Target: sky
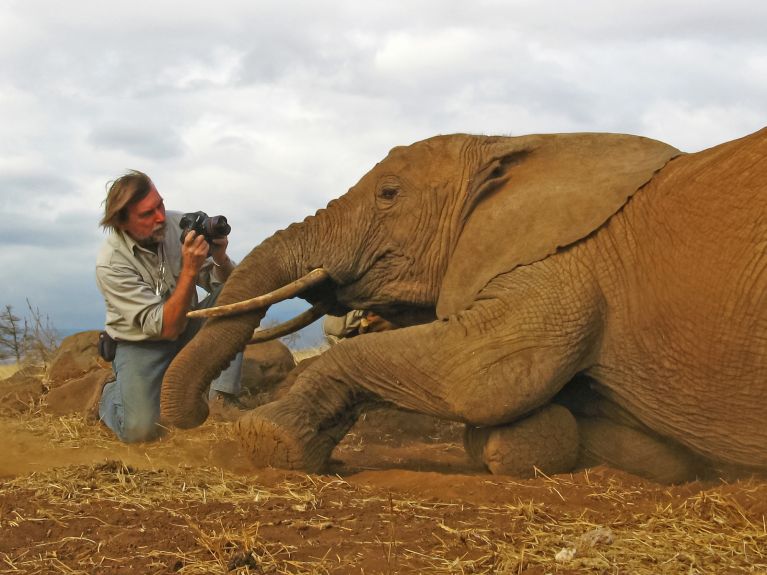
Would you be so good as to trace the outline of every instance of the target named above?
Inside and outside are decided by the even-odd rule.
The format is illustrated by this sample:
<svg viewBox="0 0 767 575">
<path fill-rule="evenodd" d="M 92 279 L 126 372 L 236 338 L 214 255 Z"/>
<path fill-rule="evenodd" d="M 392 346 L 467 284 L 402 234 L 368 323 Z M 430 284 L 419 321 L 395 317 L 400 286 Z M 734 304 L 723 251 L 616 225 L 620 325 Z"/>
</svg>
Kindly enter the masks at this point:
<svg viewBox="0 0 767 575">
<path fill-rule="evenodd" d="M 94 258 L 105 236 L 98 226 L 108 182 L 131 168 L 149 173 L 170 209 L 224 214 L 232 226 L 229 253 L 236 261 L 276 231 L 315 212 L 351 187 L 395 146 L 454 132 L 504 135 L 588 131 L 632 133 L 659 139 L 691 153 L 753 132 L 767 126 L 767 1 L 733 0 L 726 2 L 655 0 L 406 0 L 291 1 L 233 0 L 194 2 L 171 0 L 0 0 L 0 265 L 4 271 L 0 302 L 24 316 L 28 301 L 61 330 L 98 329 L 103 325 L 104 304 L 94 282 Z"/>
</svg>

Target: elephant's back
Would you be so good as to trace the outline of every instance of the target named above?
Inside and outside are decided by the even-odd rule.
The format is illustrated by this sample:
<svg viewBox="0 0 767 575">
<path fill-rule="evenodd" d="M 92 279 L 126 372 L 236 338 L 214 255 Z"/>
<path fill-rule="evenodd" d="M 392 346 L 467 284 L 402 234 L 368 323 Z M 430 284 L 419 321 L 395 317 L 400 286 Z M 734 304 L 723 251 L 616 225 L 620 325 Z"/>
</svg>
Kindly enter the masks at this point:
<svg viewBox="0 0 767 575">
<path fill-rule="evenodd" d="M 671 161 L 594 239 L 598 253 L 606 254 L 607 263 L 601 275 L 608 305 L 605 346 L 599 369 L 602 381 L 617 394 L 619 401 L 650 427 L 716 459 L 767 468 L 767 429 L 762 422 L 767 404 L 767 129 L 750 136 Z"/>
</svg>

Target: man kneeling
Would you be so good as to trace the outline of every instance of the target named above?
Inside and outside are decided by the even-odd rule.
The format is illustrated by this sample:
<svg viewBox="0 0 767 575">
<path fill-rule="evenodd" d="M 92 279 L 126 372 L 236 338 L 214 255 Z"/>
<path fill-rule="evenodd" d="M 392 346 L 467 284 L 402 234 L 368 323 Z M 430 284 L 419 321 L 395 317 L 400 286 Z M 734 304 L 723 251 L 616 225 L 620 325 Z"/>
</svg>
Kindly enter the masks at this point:
<svg viewBox="0 0 767 575">
<path fill-rule="evenodd" d="M 181 228 L 183 215 L 178 212 L 166 212 L 163 200 L 150 178 L 141 172 L 131 171 L 111 182 L 105 202 L 105 210 L 100 225 L 110 232 L 99 253 L 96 266 L 96 280 L 106 305 L 106 333 L 117 343 L 112 362 L 115 380 L 104 385 L 98 405 L 99 418 L 124 442 L 148 441 L 160 434 L 160 393 L 163 375 L 174 357 L 199 328 L 199 322 L 187 320 L 186 313 L 193 308 L 211 305 L 221 286 L 235 266 L 227 254 L 229 225 L 217 238 Z M 242 358 L 241 353 L 212 384 L 209 396 L 212 412 L 230 413 L 237 410 Z M 211 294 L 198 306 L 197 285 Z"/>
</svg>

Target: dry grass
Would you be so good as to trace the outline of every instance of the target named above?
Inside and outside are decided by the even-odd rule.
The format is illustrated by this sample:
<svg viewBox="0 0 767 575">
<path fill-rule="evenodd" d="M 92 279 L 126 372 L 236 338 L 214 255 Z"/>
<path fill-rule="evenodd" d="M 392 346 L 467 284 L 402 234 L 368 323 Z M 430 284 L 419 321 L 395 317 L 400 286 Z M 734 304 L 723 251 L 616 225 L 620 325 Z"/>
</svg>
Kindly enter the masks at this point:
<svg viewBox="0 0 767 575">
<path fill-rule="evenodd" d="M 19 365 L 15 363 L 10 364 L 0 364 L 0 380 L 4 379 L 11 376 L 19 369 Z"/>
<path fill-rule="evenodd" d="M 40 462 L 0 481 L 0 574 L 100 573 L 202 574 L 453 573 L 542 575 L 548 573 L 690 574 L 767 574 L 767 482 L 752 481 L 729 484 L 664 487 L 612 472 L 584 473 L 519 481 L 501 477 L 371 470 L 366 477 L 318 475 L 249 469 L 231 425 L 211 422 L 193 430 L 172 433 L 152 444 L 124 445 L 101 426 L 84 421 L 81 416 L 53 417 L 32 406 L 26 414 L 0 417 L 4 462 L 33 458 Z M 351 450 L 379 453 L 369 437 L 357 436 Z M 322 352 L 320 348 L 301 351 L 296 360 Z"/>
<path fill-rule="evenodd" d="M 493 506 L 416 500 L 356 487 L 339 478 L 308 476 L 283 481 L 276 485 L 262 485 L 257 478 L 241 478 L 212 469 L 141 470 L 113 461 L 94 466 L 70 467 L 5 482 L 0 492 L 8 499 L 34 497 L 34 506 L 7 514 L 0 522 L 4 534 L 40 523 L 57 532 L 56 538 L 31 542 L 29 549 L 0 552 L 0 573 L 84 573 L 112 566 L 142 565 L 146 572 L 195 574 L 236 572 L 241 573 L 418 572 L 427 573 L 554 573 L 567 569 L 582 573 L 765 573 L 767 569 L 767 534 L 764 523 L 753 522 L 736 499 L 716 493 L 701 493 L 675 505 L 664 505 L 647 514 L 613 520 L 609 527 L 577 515 L 561 515 L 534 501 L 513 501 Z M 174 547 L 138 537 L 118 556 L 116 547 L 100 534 L 132 530 L 156 536 L 169 524 L 184 535 L 173 540 Z M 630 503 L 636 493 L 624 493 L 610 483 L 594 485 L 594 497 L 608 497 L 619 509 Z M 354 522 L 366 515 L 380 526 L 373 533 L 358 529 Z M 87 531 L 61 536 L 54 527 L 76 523 Z M 324 532 L 333 533 L 333 544 L 325 548 L 315 542 Z M 378 569 L 362 571 L 372 555 L 378 557 Z M 124 510 L 132 513 L 134 524 L 121 524 Z M 564 492 L 568 483 L 552 480 L 551 485 Z M 99 531 L 88 532 L 88 519 Z"/>
<path fill-rule="evenodd" d="M 12 417 L 0 418 L 0 431 L 9 434 L 18 433 L 35 440 L 29 440 L 22 445 L 20 454 L 16 454 L 12 443 L 5 447 L 6 455 L 12 457 L 36 459 L 40 468 L 66 465 L 70 463 L 99 462 L 109 459 L 117 459 L 129 465 L 139 465 L 153 470 L 185 464 L 196 463 L 201 466 L 222 465 L 228 461 L 242 459 L 239 465 L 230 465 L 230 469 L 240 471 L 247 468 L 232 425 L 219 422 L 209 421 L 199 428 L 182 432 L 172 432 L 152 443 L 126 444 L 119 442 L 105 426 L 85 420 L 81 414 L 73 414 L 66 416 L 55 416 L 41 411 L 39 405 L 30 406 L 28 412 Z M 22 470 L 36 468 L 20 466 Z"/>
<path fill-rule="evenodd" d="M 223 573 L 240 560 L 243 567 L 257 559 L 260 565 L 280 565 L 279 557 L 287 558 L 288 547 L 259 540 L 258 533 L 259 524 L 232 526 L 206 522 L 206 517 L 196 517 L 186 509 L 191 506 L 225 503 L 236 518 L 238 506 L 279 501 L 294 507 L 304 506 L 315 497 L 305 486 L 286 484 L 277 489 L 264 489 L 211 469 L 140 470 L 116 461 L 109 461 L 102 464 L 61 468 L 20 478 L 2 484 L 2 495 L 21 493 L 28 497 L 31 492 L 45 507 L 28 516 L 15 511 L 0 523 L 3 531 L 17 529 L 28 523 L 48 522 L 59 526 L 95 515 L 100 533 L 136 528 L 138 533 L 147 531 L 153 513 L 159 512 L 169 518 L 172 524 L 188 532 L 194 542 L 191 549 L 164 549 L 159 545 L 130 552 L 131 544 L 124 557 L 110 555 L 107 560 L 113 564 L 169 565 L 178 573 Z M 0 572 L 49 573 L 84 573 L 103 565 L 104 557 L 99 558 L 99 549 L 112 547 L 109 541 L 95 533 L 63 537 L 58 540 L 39 541 L 28 550 L 0 553 Z M 78 558 L 77 565 L 71 565 L 68 549 L 74 539 L 86 544 L 94 554 Z M 114 524 L 124 510 L 144 512 L 149 521 L 139 519 L 135 525 Z"/>
<path fill-rule="evenodd" d="M 516 482 L 508 478 L 476 477 L 472 487 L 495 494 L 491 499 L 442 496 L 435 482 L 433 496 L 424 497 L 332 476 L 316 476 L 268 471 L 239 474 L 208 466 L 168 465 L 171 453 L 204 443 L 224 443 L 230 439 L 229 425 L 207 425 L 142 448 L 147 456 L 143 466 L 114 460 L 88 465 L 69 465 L 0 482 L 0 573 L 387 573 L 589 573 L 676 574 L 767 573 L 767 484 L 758 482 L 670 488 L 630 481 L 619 475 L 588 473 Z M 24 428 L 63 448 L 105 447 L 116 453 L 114 441 L 97 426 L 85 424 L 79 417 L 55 418 L 39 415 L 23 420 Z"/>
</svg>

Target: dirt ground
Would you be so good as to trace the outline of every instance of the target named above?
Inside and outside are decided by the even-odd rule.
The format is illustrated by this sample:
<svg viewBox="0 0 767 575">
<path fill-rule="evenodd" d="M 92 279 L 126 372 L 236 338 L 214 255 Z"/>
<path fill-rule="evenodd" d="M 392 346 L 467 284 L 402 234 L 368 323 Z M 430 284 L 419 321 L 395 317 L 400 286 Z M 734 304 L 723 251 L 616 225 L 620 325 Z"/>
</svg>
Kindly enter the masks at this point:
<svg viewBox="0 0 767 575">
<path fill-rule="evenodd" d="M 58 417 L 32 411 L 0 416 L 3 456 L 0 460 L 0 573 L 136 574 L 269 573 L 496 573 L 539 575 L 547 573 L 767 573 L 767 483 L 754 481 L 666 487 L 603 468 L 566 475 L 525 480 L 489 475 L 465 458 L 458 429 L 432 421 L 408 419 L 396 413 L 372 413 L 338 446 L 329 474 L 312 475 L 249 467 L 229 424 L 210 422 L 192 431 L 173 431 L 155 444 L 122 445 L 98 424 L 86 423 L 81 416 Z M 391 431 L 407 426 L 397 438 Z"/>
</svg>

